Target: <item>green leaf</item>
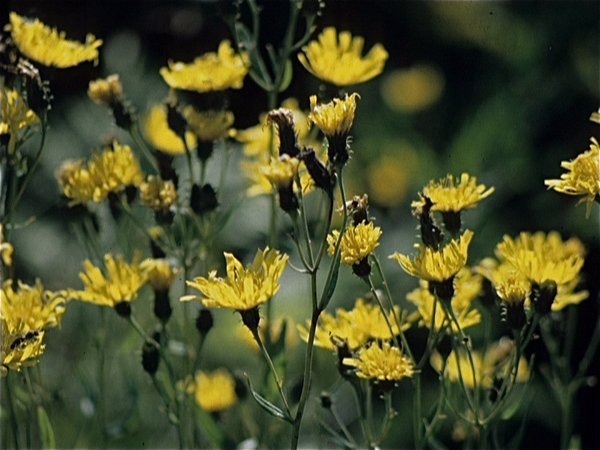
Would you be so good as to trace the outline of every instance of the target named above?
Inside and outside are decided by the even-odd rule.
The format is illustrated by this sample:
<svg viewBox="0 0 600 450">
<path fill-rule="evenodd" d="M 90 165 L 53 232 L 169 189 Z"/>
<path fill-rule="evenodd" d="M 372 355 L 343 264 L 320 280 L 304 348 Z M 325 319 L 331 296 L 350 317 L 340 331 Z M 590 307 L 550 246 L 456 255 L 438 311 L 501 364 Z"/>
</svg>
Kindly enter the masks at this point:
<svg viewBox="0 0 600 450">
<path fill-rule="evenodd" d="M 226 448 L 225 444 L 227 439 L 223 431 L 208 412 L 202 408 L 196 405 L 195 412 L 197 421 L 203 433 L 209 442 L 211 448 Z"/>
<path fill-rule="evenodd" d="M 293 76 L 293 67 L 291 59 L 287 59 L 285 63 L 284 69 L 282 77 L 280 84 L 278 88 L 278 92 L 282 92 L 288 88 L 292 80 Z"/>
<path fill-rule="evenodd" d="M 323 294 L 320 301 L 319 308 L 320 310 L 324 310 L 327 306 L 330 300 L 334 293 L 338 278 L 339 270 L 341 259 L 341 255 L 339 252 L 333 263 L 333 269 L 332 276 L 328 284 L 324 289 Z"/>
<path fill-rule="evenodd" d="M 51 449 L 56 448 L 55 438 L 54 434 L 53 429 L 48 416 L 45 410 L 42 406 L 38 406 L 37 412 L 38 418 L 38 423 L 40 431 L 41 445 L 43 449 Z"/>
<path fill-rule="evenodd" d="M 252 395 L 258 404 L 266 411 L 270 414 L 274 416 L 284 420 L 290 423 L 294 423 L 291 417 L 290 417 L 279 408 L 267 400 L 255 391 L 253 388 L 249 378 L 246 374 L 244 374 L 250 391 Z"/>
</svg>

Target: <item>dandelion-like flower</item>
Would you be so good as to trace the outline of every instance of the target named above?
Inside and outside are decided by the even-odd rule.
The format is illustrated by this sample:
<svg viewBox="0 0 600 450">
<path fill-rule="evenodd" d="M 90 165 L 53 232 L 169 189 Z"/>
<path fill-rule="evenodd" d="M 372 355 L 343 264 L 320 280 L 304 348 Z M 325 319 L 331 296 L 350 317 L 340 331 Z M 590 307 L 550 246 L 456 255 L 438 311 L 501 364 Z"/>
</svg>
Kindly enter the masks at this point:
<svg viewBox="0 0 600 450">
<path fill-rule="evenodd" d="M 590 149 L 578 155 L 574 160 L 561 162 L 561 166 L 569 171 L 562 174 L 560 179 L 551 179 L 545 180 L 545 185 L 549 188 L 568 195 L 580 195 L 584 197 L 577 203 L 586 202 L 586 218 L 589 217 L 593 201 L 600 199 L 600 153 L 598 141 L 593 136 L 591 139 Z"/>
<path fill-rule="evenodd" d="M 117 141 L 113 141 L 112 148 L 107 148 L 100 152 L 94 153 L 87 165 L 81 160 L 68 160 L 62 164 L 56 175 L 65 196 L 71 199 L 70 205 L 84 203 L 88 201 L 101 202 L 105 200 L 111 192 L 117 192 L 130 185 L 139 186 L 143 179 L 139 162 L 133 153 L 130 147 L 126 145 L 122 146 Z"/>
<path fill-rule="evenodd" d="M 459 326 L 463 329 L 476 325 L 481 322 L 481 316 L 478 310 L 473 307 L 473 299 L 477 297 L 481 289 L 481 285 L 482 277 L 473 273 L 471 270 L 465 267 L 458 272 L 454 280 L 454 295 L 451 300 L 450 305 L 457 319 Z M 418 308 L 415 317 L 418 317 L 419 325 L 425 327 L 431 328 L 433 322 L 433 327 L 436 331 L 440 330 L 447 320 L 443 305 L 435 303 L 436 299 L 429 290 L 427 281 L 420 280 L 420 286 L 407 294 L 406 298 Z M 448 331 L 458 332 L 458 326 L 452 321 L 451 326 Z"/>
<path fill-rule="evenodd" d="M 11 11 L 10 16 L 10 30 L 13 38 L 19 50 L 29 58 L 44 65 L 65 68 L 75 66 L 85 61 L 98 61 L 98 49 L 102 44 L 102 40 L 96 39 L 94 35 L 88 34 L 84 43 L 65 39 L 65 32 L 60 32 L 45 25 L 38 19 L 29 20 Z"/>
<path fill-rule="evenodd" d="M 2 315 L 1 320 L 1 365 L 0 369 L 1 377 L 5 377 L 8 373 L 8 370 L 20 371 L 22 366 L 31 366 L 38 362 L 37 358 L 43 353 L 45 346 L 42 342 L 44 335 L 44 331 L 38 330 L 25 330 L 25 324 L 20 323 L 16 326 L 12 324 Z"/>
<path fill-rule="evenodd" d="M 165 153 L 172 155 L 184 154 L 185 150 L 185 145 L 182 139 L 169 127 L 167 117 L 167 107 L 163 104 L 157 104 L 152 106 L 142 122 L 142 130 L 145 136 L 153 147 Z M 185 138 L 189 149 L 196 145 L 196 137 L 192 131 L 185 131 Z"/>
<path fill-rule="evenodd" d="M 356 109 L 356 99 L 361 97 L 356 93 L 352 93 L 349 97 L 347 93 L 344 99 L 335 98 L 330 102 L 326 104 L 317 104 L 317 97 L 314 95 L 310 97 L 310 112 L 308 116 L 309 122 L 315 124 L 329 138 L 336 136 L 347 136 L 353 123 Z"/>
<path fill-rule="evenodd" d="M 123 87 L 119 79 L 119 74 L 113 74 L 104 79 L 97 79 L 89 82 L 88 95 L 92 101 L 96 103 L 111 106 L 121 101 L 123 94 Z"/>
<path fill-rule="evenodd" d="M 346 342 L 350 350 L 355 350 L 371 340 L 376 339 L 383 340 L 392 338 L 388 324 L 379 306 L 375 304 L 365 302 L 363 298 L 358 298 L 352 310 L 337 308 L 336 317 L 324 311 L 321 315 L 317 326 L 314 344 L 319 347 L 332 350 L 336 349 L 336 342 Z M 304 341 L 308 341 L 308 329 L 298 324 L 299 335 Z M 392 329 L 395 335 L 400 333 L 398 325 L 391 319 Z M 394 306 L 395 317 L 400 317 L 400 310 L 398 306 Z M 411 324 L 406 323 L 401 326 L 403 331 L 409 328 Z M 387 316 L 391 317 L 391 311 L 386 311 Z M 311 323 L 307 321 L 307 328 Z"/>
<path fill-rule="evenodd" d="M 170 207 L 174 204 L 177 198 L 177 194 L 175 186 L 171 180 L 164 180 L 159 176 L 149 175 L 146 182 L 142 182 L 140 185 L 140 197 L 144 205 L 157 211 L 169 211 Z"/>
<path fill-rule="evenodd" d="M 84 290 L 68 289 L 66 294 L 69 298 L 104 306 L 114 307 L 121 303 L 128 303 L 137 299 L 138 290 L 146 283 L 148 275 L 148 267 L 140 265 L 140 255 L 137 251 L 131 263 L 125 262 L 122 256 L 118 254 L 116 261 L 112 254 L 104 255 L 104 272 L 100 267 L 95 267 L 89 259 L 83 262 L 84 271 L 78 275 L 84 284 Z"/>
<path fill-rule="evenodd" d="M 379 245 L 378 240 L 382 233 L 381 228 L 374 226 L 373 222 L 365 223 L 364 221 L 356 225 L 349 224 L 344 233 L 340 244 L 341 252 L 341 261 L 347 265 L 352 265 L 357 263 L 369 256 L 374 249 Z M 335 247 L 340 235 L 339 230 L 332 230 L 331 234 L 327 236 L 327 241 L 329 245 L 328 250 L 329 255 L 334 255 Z"/>
<path fill-rule="evenodd" d="M 19 131 L 39 122 L 38 116 L 29 107 L 18 91 L 9 89 L 3 86 L 0 92 L 0 107 L 1 111 L 0 128 L 0 134 L 7 134 L 16 135 Z"/>
<path fill-rule="evenodd" d="M 357 36 L 352 36 L 350 32 L 343 31 L 338 34 L 334 27 L 326 27 L 319 36 L 317 41 L 312 41 L 302 48 L 303 53 L 298 53 L 298 58 L 303 66 L 314 76 L 338 86 L 343 86 L 361 83 L 369 80 L 380 74 L 388 57 L 388 53 L 380 43 L 375 44 L 364 58 L 362 54 L 364 43 L 364 38 Z"/>
<path fill-rule="evenodd" d="M 204 297 L 193 295 L 181 296 L 181 301 L 199 300 L 207 307 L 227 308 L 242 311 L 253 309 L 270 299 L 280 288 L 278 281 L 284 270 L 288 255 L 282 254 L 277 250 L 267 248 L 263 250 L 258 250 L 253 262 L 246 267 L 230 253 L 225 252 L 227 279 L 218 278 L 216 271 L 210 271 L 208 278 L 198 276 L 192 281 L 186 280 L 187 285 L 200 291 Z"/>
<path fill-rule="evenodd" d="M 179 272 L 178 268 L 171 268 L 167 260 L 163 259 L 157 259 L 149 258 L 141 262 L 140 266 L 141 270 L 146 273 L 147 282 L 155 291 L 160 290 L 165 291 L 169 289 Z"/>
<path fill-rule="evenodd" d="M 234 114 L 230 111 L 197 111 L 192 105 L 184 107 L 183 114 L 186 119 L 189 128 L 196 136 L 199 140 L 210 142 L 231 136 L 233 133 L 231 126 L 234 121 Z"/>
<path fill-rule="evenodd" d="M 65 298 L 52 292 L 45 290 L 41 281 L 37 278 L 35 286 L 30 286 L 18 280 L 18 288 L 13 290 L 13 280 L 9 279 L 3 283 L 1 292 L 2 296 L 1 301 L 2 317 L 10 323 L 16 328 L 19 324 L 23 324 L 22 331 L 26 332 L 34 330 L 40 330 L 44 328 L 59 326 L 61 318 L 65 310 Z"/>
<path fill-rule="evenodd" d="M 245 52 L 239 54 L 235 53 L 229 41 L 225 40 L 220 43 L 217 53 L 211 52 L 197 58 L 191 64 L 169 61 L 168 66 L 160 69 L 160 74 L 168 85 L 175 89 L 191 90 L 199 92 L 218 91 L 229 88 L 240 89 L 243 85 L 243 80 L 248 70 L 250 64 L 248 56 Z"/>
<path fill-rule="evenodd" d="M 4 240 L 3 229 L 3 224 L 0 224 L 0 254 L 2 261 L 6 266 L 10 266 L 12 263 L 13 245 L 8 242 Z"/>
<path fill-rule="evenodd" d="M 360 378 L 383 382 L 388 381 L 397 381 L 404 378 L 411 377 L 414 373 L 414 368 L 409 358 L 403 355 L 401 351 L 398 347 L 392 346 L 386 341 L 381 344 L 374 342 L 360 349 L 356 357 L 342 359 L 345 365 L 357 368 L 356 375 Z"/>
<path fill-rule="evenodd" d="M 211 372 L 198 371 L 195 375 L 194 380 L 190 380 L 182 385 L 189 394 L 193 394 L 197 404 L 207 412 L 215 412 L 223 410 L 234 404 L 237 400 L 237 396 L 235 392 L 235 380 L 225 368 L 221 368 Z"/>
</svg>

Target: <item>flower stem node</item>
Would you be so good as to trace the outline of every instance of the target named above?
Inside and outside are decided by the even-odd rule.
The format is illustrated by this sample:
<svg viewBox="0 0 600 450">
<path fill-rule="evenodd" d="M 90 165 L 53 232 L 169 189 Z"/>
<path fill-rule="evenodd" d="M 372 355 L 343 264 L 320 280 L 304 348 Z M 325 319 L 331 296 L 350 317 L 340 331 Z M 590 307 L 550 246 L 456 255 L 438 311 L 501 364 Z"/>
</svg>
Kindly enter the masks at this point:
<svg viewBox="0 0 600 450">
<path fill-rule="evenodd" d="M 548 314 L 555 299 L 558 291 L 556 281 L 548 280 L 541 283 L 532 282 L 530 297 L 536 312 L 541 316 Z"/>
<path fill-rule="evenodd" d="M 142 366 L 145 372 L 152 376 L 157 372 L 160 361 L 160 354 L 158 348 L 151 341 L 147 341 L 143 344 L 142 351 Z"/>
</svg>

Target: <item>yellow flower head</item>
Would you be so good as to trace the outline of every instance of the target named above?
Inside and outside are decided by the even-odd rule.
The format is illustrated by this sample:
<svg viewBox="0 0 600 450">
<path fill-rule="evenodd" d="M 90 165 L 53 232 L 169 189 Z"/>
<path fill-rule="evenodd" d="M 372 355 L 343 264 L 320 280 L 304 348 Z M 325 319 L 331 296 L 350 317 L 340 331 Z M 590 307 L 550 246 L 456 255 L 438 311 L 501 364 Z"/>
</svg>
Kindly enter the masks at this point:
<svg viewBox="0 0 600 450">
<path fill-rule="evenodd" d="M 262 174 L 276 187 L 285 187 L 292 183 L 295 176 L 298 170 L 298 166 L 300 162 L 297 158 L 292 158 L 285 154 L 278 159 L 272 158 L 269 165 L 261 167 Z"/>
<path fill-rule="evenodd" d="M 22 323 L 22 331 L 26 332 L 60 325 L 60 321 L 65 309 L 65 299 L 49 291 L 45 291 L 41 282 L 38 278 L 34 286 L 30 286 L 19 281 L 17 290 L 13 290 L 13 280 L 8 279 L 3 283 L 1 293 L 1 316 L 16 328 Z"/>
<path fill-rule="evenodd" d="M 104 79 L 99 79 L 90 81 L 88 89 L 88 97 L 96 103 L 111 106 L 122 100 L 123 88 L 118 74 L 113 74 Z"/>
<path fill-rule="evenodd" d="M 430 211 L 451 212 L 460 212 L 465 209 L 475 207 L 479 201 L 486 198 L 493 193 L 494 189 L 493 187 L 486 189 L 484 184 L 477 185 L 477 179 L 466 173 L 461 174 L 460 180 L 455 182 L 452 175 L 448 174 L 445 178 L 441 179 L 437 182 L 431 181 L 423 190 L 423 194 L 429 198 L 434 203 Z M 411 206 L 416 209 L 422 209 L 424 205 L 424 200 L 421 196 L 420 200 L 412 202 Z"/>
<path fill-rule="evenodd" d="M 560 179 L 551 179 L 545 180 L 545 185 L 549 188 L 568 195 L 580 195 L 584 196 L 578 203 L 586 202 L 586 218 L 589 217 L 592 204 L 600 195 L 600 153 L 598 141 L 593 136 L 591 139 L 590 149 L 578 155 L 574 160 L 561 162 L 561 166 L 569 171 L 562 174 Z"/>
<path fill-rule="evenodd" d="M 142 131 L 152 146 L 159 150 L 168 154 L 174 155 L 183 154 L 185 151 L 185 145 L 181 138 L 169 127 L 167 117 L 167 107 L 163 104 L 154 104 L 143 120 L 142 127 Z M 186 130 L 185 137 L 189 149 L 193 148 L 196 144 L 196 138 L 193 132 Z"/>
<path fill-rule="evenodd" d="M 75 66 L 85 61 L 92 61 L 96 64 L 98 60 L 98 49 L 102 44 L 102 40 L 96 39 L 94 35 L 88 33 L 85 44 L 79 42 L 65 39 L 65 32 L 60 32 L 45 25 L 38 19 L 33 20 L 26 19 L 11 11 L 10 16 L 10 30 L 13 38 L 20 51 L 29 58 L 44 65 L 65 68 Z"/>
<path fill-rule="evenodd" d="M 250 64 L 248 56 L 245 52 L 236 55 L 229 41 L 225 40 L 220 43 L 217 53 L 211 52 L 197 58 L 190 64 L 169 61 L 168 66 L 160 69 L 160 74 L 168 85 L 175 89 L 191 90 L 199 92 L 218 91 L 229 88 L 240 89 L 243 85 L 243 80 Z"/>
<path fill-rule="evenodd" d="M 462 329 L 478 324 L 481 320 L 481 316 L 478 310 L 473 307 L 472 302 L 474 298 L 478 295 L 481 289 L 481 276 L 475 274 L 469 269 L 465 267 L 458 272 L 454 280 L 454 295 L 450 304 Z M 440 330 L 447 320 L 443 305 L 436 303 L 435 297 L 429 292 L 427 281 L 421 280 L 420 287 L 407 294 L 406 298 L 418 308 L 415 318 L 418 317 L 420 326 L 431 328 L 433 320 L 433 326 L 436 331 Z M 458 328 L 454 322 L 451 322 L 451 328 L 454 332 L 458 332 Z M 435 318 L 433 317 L 435 309 Z M 446 330 L 450 332 L 450 328 Z"/>
<path fill-rule="evenodd" d="M 186 383 L 182 383 L 189 394 L 194 394 L 196 403 L 207 412 L 214 412 L 223 410 L 234 404 L 237 400 L 235 389 L 235 380 L 225 368 L 221 368 L 211 372 L 197 371 L 194 380 L 190 380 Z"/>
<path fill-rule="evenodd" d="M 589 119 L 589 120 L 598 124 L 600 124 L 600 107 L 599 110 L 592 113 Z"/>
<path fill-rule="evenodd" d="M 414 245 L 419 251 L 412 261 L 408 255 L 402 255 L 397 252 L 389 256 L 396 259 L 404 271 L 411 275 L 422 279 L 428 281 L 442 282 L 448 280 L 459 272 L 466 264 L 468 253 L 468 247 L 473 236 L 473 232 L 467 229 L 461 237 L 459 241 L 453 240 L 438 251 L 421 244 Z"/>
<path fill-rule="evenodd" d="M 12 264 L 12 260 L 13 246 L 8 242 L 4 241 L 3 230 L 3 226 L 4 225 L 0 224 L 0 254 L 2 261 L 6 266 L 10 266 Z"/>
<path fill-rule="evenodd" d="M 117 141 L 113 141 L 112 148 L 106 148 L 102 152 L 93 154 L 86 166 L 82 160 L 72 161 L 65 161 L 61 166 L 56 175 L 65 196 L 71 199 L 70 204 L 84 203 L 88 201 L 101 202 L 105 200 L 110 192 L 117 192 L 129 185 L 139 186 L 143 179 L 139 162 L 128 145 L 121 146 Z"/>
<path fill-rule="evenodd" d="M 388 53 L 380 43 L 375 44 L 364 58 L 362 54 L 365 39 L 358 36 L 353 37 L 349 31 L 339 32 L 339 39 L 334 27 L 328 27 L 320 34 L 317 41 L 312 41 L 302 48 L 303 53 L 298 53 L 298 58 L 304 67 L 314 76 L 338 86 L 343 86 L 361 83 L 369 80 L 380 74 L 388 57 Z"/>
<path fill-rule="evenodd" d="M 144 205 L 157 211 L 168 211 L 171 206 L 175 203 L 177 196 L 175 185 L 172 180 L 164 180 L 159 176 L 149 175 L 146 182 L 142 182 L 140 185 L 140 196 Z"/>
<path fill-rule="evenodd" d="M 455 382 L 459 382 L 461 377 L 467 387 L 473 389 L 476 385 L 481 388 L 491 388 L 495 378 L 504 378 L 508 376 L 513 377 L 515 373 L 509 373 L 511 357 L 510 353 L 514 344 L 510 340 L 505 339 L 489 347 L 483 357 L 480 352 L 472 351 L 472 355 L 475 371 L 475 378 L 469 358 L 465 352 L 461 352 L 457 353 L 453 351 L 447 358 L 444 376 Z M 521 357 L 517 368 L 516 381 L 518 383 L 526 382 L 529 378 L 529 370 L 527 362 L 525 358 Z M 436 371 L 441 372 L 444 364 L 442 356 L 438 352 L 434 352 L 430 359 L 430 363 Z"/>
<path fill-rule="evenodd" d="M 200 140 L 210 142 L 223 138 L 230 137 L 233 133 L 231 126 L 234 121 L 234 114 L 230 111 L 196 111 L 192 105 L 184 107 L 183 114 L 187 121 L 189 128 Z"/>
<path fill-rule="evenodd" d="M 1 111 L 0 128 L 0 134 L 9 134 L 16 135 L 19 131 L 39 122 L 38 116 L 29 107 L 18 91 L 9 89 L 3 86 L 0 92 L 0 107 Z"/>
<path fill-rule="evenodd" d="M 382 233 L 381 227 L 374 227 L 373 222 L 365 223 L 364 221 L 355 226 L 351 224 L 347 226 L 346 231 L 344 232 L 340 246 L 341 250 L 341 261 L 347 265 L 352 265 L 359 262 L 365 258 L 379 245 L 378 240 Z M 333 255 L 340 234 L 338 230 L 332 230 L 331 234 L 327 236 L 327 241 L 329 245 L 328 250 L 329 255 Z"/>
<path fill-rule="evenodd" d="M 358 368 L 356 375 L 360 378 L 376 381 L 397 381 L 403 378 L 410 377 L 414 374 L 414 368 L 410 359 L 403 355 L 400 349 L 392 346 L 386 341 L 381 344 L 374 342 L 358 351 L 357 357 L 343 359 L 343 364 L 349 366 Z"/>
<path fill-rule="evenodd" d="M 327 137 L 340 136 L 344 136 L 348 134 L 353 123 L 356 109 L 356 97 L 361 98 L 357 93 L 353 93 L 349 97 L 347 93 L 344 99 L 335 98 L 330 103 L 317 105 L 317 97 L 314 95 L 310 97 L 310 112 L 308 116 L 309 123 L 313 123 L 319 127 Z"/>
<path fill-rule="evenodd" d="M 84 290 L 79 291 L 70 289 L 66 293 L 69 298 L 104 306 L 113 307 L 117 304 L 136 300 L 138 290 L 147 282 L 149 267 L 140 265 L 140 255 L 137 251 L 131 263 L 124 262 L 122 255 L 118 255 L 116 261 L 110 253 L 104 256 L 105 273 L 99 268 L 94 266 L 90 260 L 83 261 L 85 271 L 78 275 L 84 284 Z"/>
<path fill-rule="evenodd" d="M 156 291 L 165 291 L 169 289 L 176 277 L 179 271 L 177 268 L 171 268 L 167 260 L 163 259 L 157 259 L 149 258 L 141 262 L 140 267 L 142 271 L 147 273 L 147 283 Z"/>
<path fill-rule="evenodd" d="M 192 281 L 186 280 L 187 285 L 200 291 L 204 296 L 189 295 L 181 297 L 181 301 L 199 300 L 207 307 L 227 308 L 242 311 L 252 309 L 270 299 L 280 288 L 278 281 L 282 274 L 288 258 L 286 254 L 281 255 L 279 251 L 267 247 L 263 251 L 258 250 L 253 262 L 245 268 L 232 254 L 224 252 L 227 264 L 227 280 L 217 277 L 216 271 L 211 271 L 208 278 L 202 277 L 197 277 Z"/>
<path fill-rule="evenodd" d="M 391 339 L 390 330 L 383 314 L 378 305 L 365 302 L 362 298 L 358 298 L 353 309 L 348 311 L 342 308 L 337 308 L 335 317 L 327 312 L 322 312 L 316 331 L 315 346 L 332 350 L 336 348 L 335 342 L 345 341 L 351 350 L 355 350 L 371 340 L 376 339 Z M 299 335 L 304 341 L 308 341 L 308 329 L 298 324 Z M 400 333 L 397 324 L 390 318 L 395 336 Z M 400 307 L 394 306 L 395 316 L 400 317 Z M 405 323 L 402 327 L 402 332 L 409 328 L 411 324 Z M 386 311 L 388 318 L 392 316 L 391 311 Z M 308 328 L 311 321 L 307 321 Z"/>
<path fill-rule="evenodd" d="M 523 274 L 514 270 L 510 270 L 495 286 L 496 292 L 502 301 L 507 305 L 524 304 L 526 299 L 529 297 L 531 286 L 527 279 L 523 275 Z"/>
<path fill-rule="evenodd" d="M 16 326 L 11 324 L 2 315 L 1 320 L 1 357 L 2 361 L 1 370 L 1 377 L 5 377 L 9 370 L 21 371 L 21 365 L 30 366 L 37 363 L 37 358 L 43 353 L 45 346 L 42 342 L 44 335 L 44 331 L 36 330 L 25 330 L 25 324 L 21 323 Z"/>
</svg>

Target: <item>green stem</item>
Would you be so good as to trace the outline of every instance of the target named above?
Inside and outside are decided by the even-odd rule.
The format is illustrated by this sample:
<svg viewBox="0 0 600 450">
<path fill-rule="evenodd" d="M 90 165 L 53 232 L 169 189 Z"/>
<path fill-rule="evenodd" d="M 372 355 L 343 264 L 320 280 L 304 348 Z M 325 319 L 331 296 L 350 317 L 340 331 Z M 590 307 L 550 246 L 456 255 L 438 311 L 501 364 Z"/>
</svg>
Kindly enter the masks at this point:
<svg viewBox="0 0 600 450">
<path fill-rule="evenodd" d="M 100 307 L 101 321 L 100 327 L 98 330 L 97 342 L 98 348 L 98 389 L 99 387 L 97 406 L 98 404 L 98 419 L 101 432 L 101 438 L 100 447 L 104 447 L 106 442 L 107 435 L 106 416 L 105 391 L 105 381 L 104 370 L 106 351 L 106 313 L 105 308 Z"/>
<path fill-rule="evenodd" d="M 389 319 L 389 316 L 382 303 L 375 287 L 372 280 L 371 275 L 370 274 L 365 280 L 369 286 L 371 292 L 375 298 L 383 315 L 391 335 L 394 344 L 397 348 L 401 348 L 398 341 L 396 334 L 393 329 L 393 327 Z"/>
<path fill-rule="evenodd" d="M 423 425 L 421 417 L 422 415 L 422 395 L 421 380 L 420 373 L 415 373 L 415 376 L 413 377 L 414 383 L 413 412 L 413 427 L 414 441 L 415 449 L 419 449 L 423 448 L 422 429 Z"/>
<path fill-rule="evenodd" d="M 128 130 L 130 135 L 142 153 L 148 161 L 152 166 L 156 173 L 160 173 L 158 165 L 154 156 L 150 150 L 141 136 L 138 127 L 134 125 Z"/>
<path fill-rule="evenodd" d="M 15 449 L 19 450 L 18 427 L 18 423 L 15 411 L 12 392 L 11 383 L 10 379 L 12 378 L 9 373 L 5 378 L 5 383 L 8 402 L 10 414 L 10 419 Z"/>
</svg>

